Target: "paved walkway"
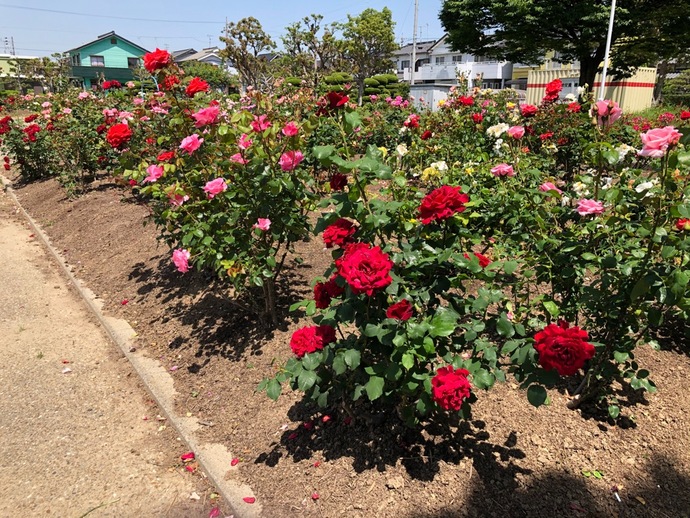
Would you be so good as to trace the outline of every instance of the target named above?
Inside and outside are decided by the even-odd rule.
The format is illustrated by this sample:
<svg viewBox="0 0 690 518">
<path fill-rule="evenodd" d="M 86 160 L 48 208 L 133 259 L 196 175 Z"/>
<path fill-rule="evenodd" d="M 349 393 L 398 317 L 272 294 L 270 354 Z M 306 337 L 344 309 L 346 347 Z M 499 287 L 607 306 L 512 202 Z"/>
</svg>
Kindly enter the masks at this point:
<svg viewBox="0 0 690 518">
<path fill-rule="evenodd" d="M 178 459 L 185 448 L 170 428 L 159 430 L 166 423 L 157 421 L 158 408 L 150 400 L 127 361 L 92 319 L 79 298 L 69 288 L 21 219 L 15 216 L 13 202 L 0 190 L 0 455 L 0 516 L 116 517 L 207 517 L 211 508 L 210 490 L 199 477 L 181 470 Z M 200 500 L 189 499 L 194 491 Z"/>
</svg>

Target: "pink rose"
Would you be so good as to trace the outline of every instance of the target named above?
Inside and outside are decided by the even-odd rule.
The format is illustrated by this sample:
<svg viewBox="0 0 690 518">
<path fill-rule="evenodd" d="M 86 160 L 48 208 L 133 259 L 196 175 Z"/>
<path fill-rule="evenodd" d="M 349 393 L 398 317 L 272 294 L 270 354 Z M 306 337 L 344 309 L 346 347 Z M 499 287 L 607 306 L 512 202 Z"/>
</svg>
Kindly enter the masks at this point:
<svg viewBox="0 0 690 518">
<path fill-rule="evenodd" d="M 149 166 L 146 170 L 148 176 L 141 182 L 144 183 L 150 182 L 151 183 L 156 181 L 163 176 L 164 172 L 164 167 L 160 166 L 154 164 Z"/>
<path fill-rule="evenodd" d="M 599 126 L 611 125 L 622 116 L 622 111 L 617 102 L 613 101 L 601 100 L 596 102 L 592 109 L 592 115 L 597 117 Z"/>
<path fill-rule="evenodd" d="M 511 126 L 507 131 L 508 135 L 513 138 L 516 139 L 520 139 L 524 136 L 525 132 L 525 128 L 522 126 Z"/>
<path fill-rule="evenodd" d="M 271 220 L 267 218 L 258 218 L 256 223 L 254 224 L 252 228 L 258 229 L 262 231 L 268 231 L 270 228 L 271 224 Z"/>
<path fill-rule="evenodd" d="M 251 122 L 251 126 L 254 132 L 260 133 L 272 126 L 271 122 L 267 120 L 267 115 L 262 115 L 257 117 L 255 116 L 253 121 Z"/>
<path fill-rule="evenodd" d="M 539 186 L 539 190 L 543 192 L 555 191 L 559 193 L 560 194 L 562 194 L 562 191 L 552 183 L 550 182 L 545 182 Z"/>
<path fill-rule="evenodd" d="M 173 251 L 172 260 L 176 267 L 181 273 L 185 273 L 189 270 L 189 266 L 188 262 L 191 256 L 189 251 L 185 249 L 177 249 Z"/>
<path fill-rule="evenodd" d="M 171 206 L 174 206 L 179 207 L 185 202 L 189 200 L 189 196 L 187 195 L 182 195 L 173 193 L 169 195 L 169 201 Z"/>
<path fill-rule="evenodd" d="M 664 156 L 669 147 L 677 144 L 683 135 L 672 126 L 667 126 L 662 128 L 657 128 L 651 129 L 645 133 L 641 133 L 640 136 L 643 143 L 643 148 L 639 153 L 640 156 L 645 156 L 655 158 L 660 158 Z"/>
<path fill-rule="evenodd" d="M 219 112 L 219 106 L 210 106 L 210 107 L 201 109 L 195 113 L 193 113 L 191 117 L 195 119 L 195 127 L 199 128 L 206 125 L 210 125 L 216 123 L 218 118 Z"/>
<path fill-rule="evenodd" d="M 240 138 L 238 142 L 238 147 L 242 150 L 247 150 L 252 145 L 252 141 L 248 136 L 248 135 L 243 133 Z"/>
<path fill-rule="evenodd" d="M 498 177 L 507 176 L 512 177 L 516 175 L 511 165 L 505 163 L 501 163 L 490 170 L 493 175 Z"/>
<path fill-rule="evenodd" d="M 242 155 L 241 153 L 237 153 L 231 156 L 230 157 L 230 161 L 243 165 L 247 164 L 248 162 Z"/>
<path fill-rule="evenodd" d="M 200 147 L 204 140 L 205 139 L 201 138 L 196 134 L 192 134 L 192 135 L 185 137 L 180 144 L 179 148 L 184 150 L 190 155 Z"/>
<path fill-rule="evenodd" d="M 297 167 L 301 163 L 304 158 L 304 156 L 301 151 L 287 151 L 280 156 L 279 162 L 280 166 L 283 171 L 291 171 Z"/>
<path fill-rule="evenodd" d="M 206 192 L 209 199 L 213 199 L 218 194 L 227 190 L 227 184 L 223 178 L 217 178 L 206 183 L 203 189 Z"/>
<path fill-rule="evenodd" d="M 296 123 L 291 121 L 286 124 L 281 131 L 282 131 L 283 135 L 290 137 L 297 135 L 299 131 L 299 127 Z"/>
<path fill-rule="evenodd" d="M 598 215 L 604 213 L 604 208 L 603 203 L 595 200 L 589 199 L 582 199 L 578 201 L 577 211 L 580 216 L 591 215 Z"/>
</svg>

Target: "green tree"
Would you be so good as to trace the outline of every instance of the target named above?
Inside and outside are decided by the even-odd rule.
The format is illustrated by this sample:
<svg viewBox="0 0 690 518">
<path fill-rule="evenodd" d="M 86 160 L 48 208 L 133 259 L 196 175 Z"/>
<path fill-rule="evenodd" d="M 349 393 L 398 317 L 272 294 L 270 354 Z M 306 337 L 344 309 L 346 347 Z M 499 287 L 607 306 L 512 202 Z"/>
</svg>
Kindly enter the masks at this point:
<svg viewBox="0 0 690 518">
<path fill-rule="evenodd" d="M 580 61 L 580 84 L 592 85 L 604 58 L 611 2 L 607 0 L 574 0 L 567 2 L 532 0 L 444 0 L 440 14 L 440 21 L 448 33 L 448 40 L 454 50 L 534 65 L 542 63 L 547 51 L 557 51 L 559 62 Z M 611 70 L 614 75 L 621 77 L 628 75 L 636 68 L 643 65 L 655 65 L 686 47 L 690 32 L 690 9 L 686 0 L 619 0 L 612 37 Z"/>
<path fill-rule="evenodd" d="M 261 87 L 267 74 L 268 62 L 261 54 L 269 52 L 275 48 L 275 44 L 268 34 L 264 32 L 260 22 L 252 17 L 246 17 L 237 22 L 231 22 L 227 24 L 225 34 L 228 36 L 221 36 L 220 40 L 227 46 L 219 52 L 220 56 L 228 60 L 239 72 L 242 90 L 246 90 L 246 86 Z"/>
<path fill-rule="evenodd" d="M 343 53 L 342 42 L 335 36 L 339 28 L 337 23 L 322 27 L 323 15 L 312 15 L 290 25 L 286 29 L 286 34 L 281 38 L 283 43 L 284 51 L 281 61 L 290 74 L 306 80 L 311 87 L 317 88 L 320 81 L 323 76 L 340 68 L 343 62 Z"/>
<path fill-rule="evenodd" d="M 198 77 L 208 82 L 211 87 L 215 89 L 220 89 L 227 92 L 231 88 L 237 88 L 239 82 L 237 76 L 228 72 L 224 67 L 202 62 L 195 60 L 189 60 L 180 64 L 187 75 Z"/>
<path fill-rule="evenodd" d="M 392 53 L 399 48 L 395 41 L 394 30 L 395 24 L 392 19 L 392 12 L 385 7 L 380 11 L 370 8 L 366 9 L 357 16 L 348 16 L 348 21 L 342 25 L 344 43 L 343 41 L 344 56 L 349 65 L 349 71 L 353 76 L 358 87 L 359 101 L 361 105 L 365 84 L 365 79 L 379 73 L 387 73 L 393 68 Z"/>
</svg>

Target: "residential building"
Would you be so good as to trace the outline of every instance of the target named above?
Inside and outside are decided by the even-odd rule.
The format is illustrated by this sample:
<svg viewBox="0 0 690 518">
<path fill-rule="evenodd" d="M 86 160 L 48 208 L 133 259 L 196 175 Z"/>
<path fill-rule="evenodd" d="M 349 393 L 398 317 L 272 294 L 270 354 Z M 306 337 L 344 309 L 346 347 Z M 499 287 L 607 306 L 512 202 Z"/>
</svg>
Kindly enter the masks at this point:
<svg viewBox="0 0 690 518">
<path fill-rule="evenodd" d="M 8 54 L 0 54 L 0 90 L 17 90 L 26 88 L 27 84 L 26 77 L 22 72 L 22 63 L 27 61 L 40 59 L 35 56 L 31 56 Z M 31 81 L 30 87 L 37 93 L 43 93 L 43 89 L 40 85 L 40 81 Z"/>
<path fill-rule="evenodd" d="M 97 39 L 68 51 L 72 68 L 71 75 L 73 79 L 81 83 L 85 89 L 89 89 L 106 80 L 116 80 L 122 83 L 134 79 L 133 71 L 140 66 L 142 58 L 148 51 L 142 47 L 126 39 L 112 31 L 97 37 Z"/>
<path fill-rule="evenodd" d="M 172 52 L 173 60 L 184 68 L 184 62 L 189 61 L 196 61 L 209 64 L 216 66 L 221 66 L 226 62 L 219 56 L 220 49 L 217 47 L 210 47 L 197 51 L 192 48 L 175 51 Z M 229 73 L 237 75 L 237 69 L 229 63 L 226 63 L 226 68 Z"/>
<path fill-rule="evenodd" d="M 433 42 L 424 42 L 418 43 L 414 82 L 421 84 L 457 84 L 459 75 L 463 75 L 474 86 L 479 86 L 483 88 L 504 88 L 511 78 L 512 66 L 510 62 L 487 59 L 480 56 L 475 56 L 451 50 L 447 40 L 447 34 Z M 395 53 L 398 73 L 400 80 L 411 81 L 412 77 L 410 60 L 412 45 L 407 45 Z"/>
</svg>

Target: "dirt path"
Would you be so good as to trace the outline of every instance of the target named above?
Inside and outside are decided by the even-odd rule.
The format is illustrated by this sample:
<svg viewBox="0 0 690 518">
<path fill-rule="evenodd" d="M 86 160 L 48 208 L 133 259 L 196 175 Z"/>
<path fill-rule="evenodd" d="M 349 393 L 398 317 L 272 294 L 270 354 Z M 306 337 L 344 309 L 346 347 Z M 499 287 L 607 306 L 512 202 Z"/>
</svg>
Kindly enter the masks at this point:
<svg viewBox="0 0 690 518">
<path fill-rule="evenodd" d="M 6 195 L 0 191 L 0 263 L 3 267 L 0 294 L 0 452 L 0 516 L 59 516 L 63 517 L 142 516 L 206 517 L 213 506 L 211 490 L 200 475 L 185 472 L 178 458 L 186 450 L 171 428 L 157 418 L 159 411 L 149 398 L 127 362 L 108 340 L 60 275 L 41 247 L 32 239 L 31 233 L 14 214 L 14 207 Z M 189 499 L 193 492 L 199 499 Z"/>
</svg>

